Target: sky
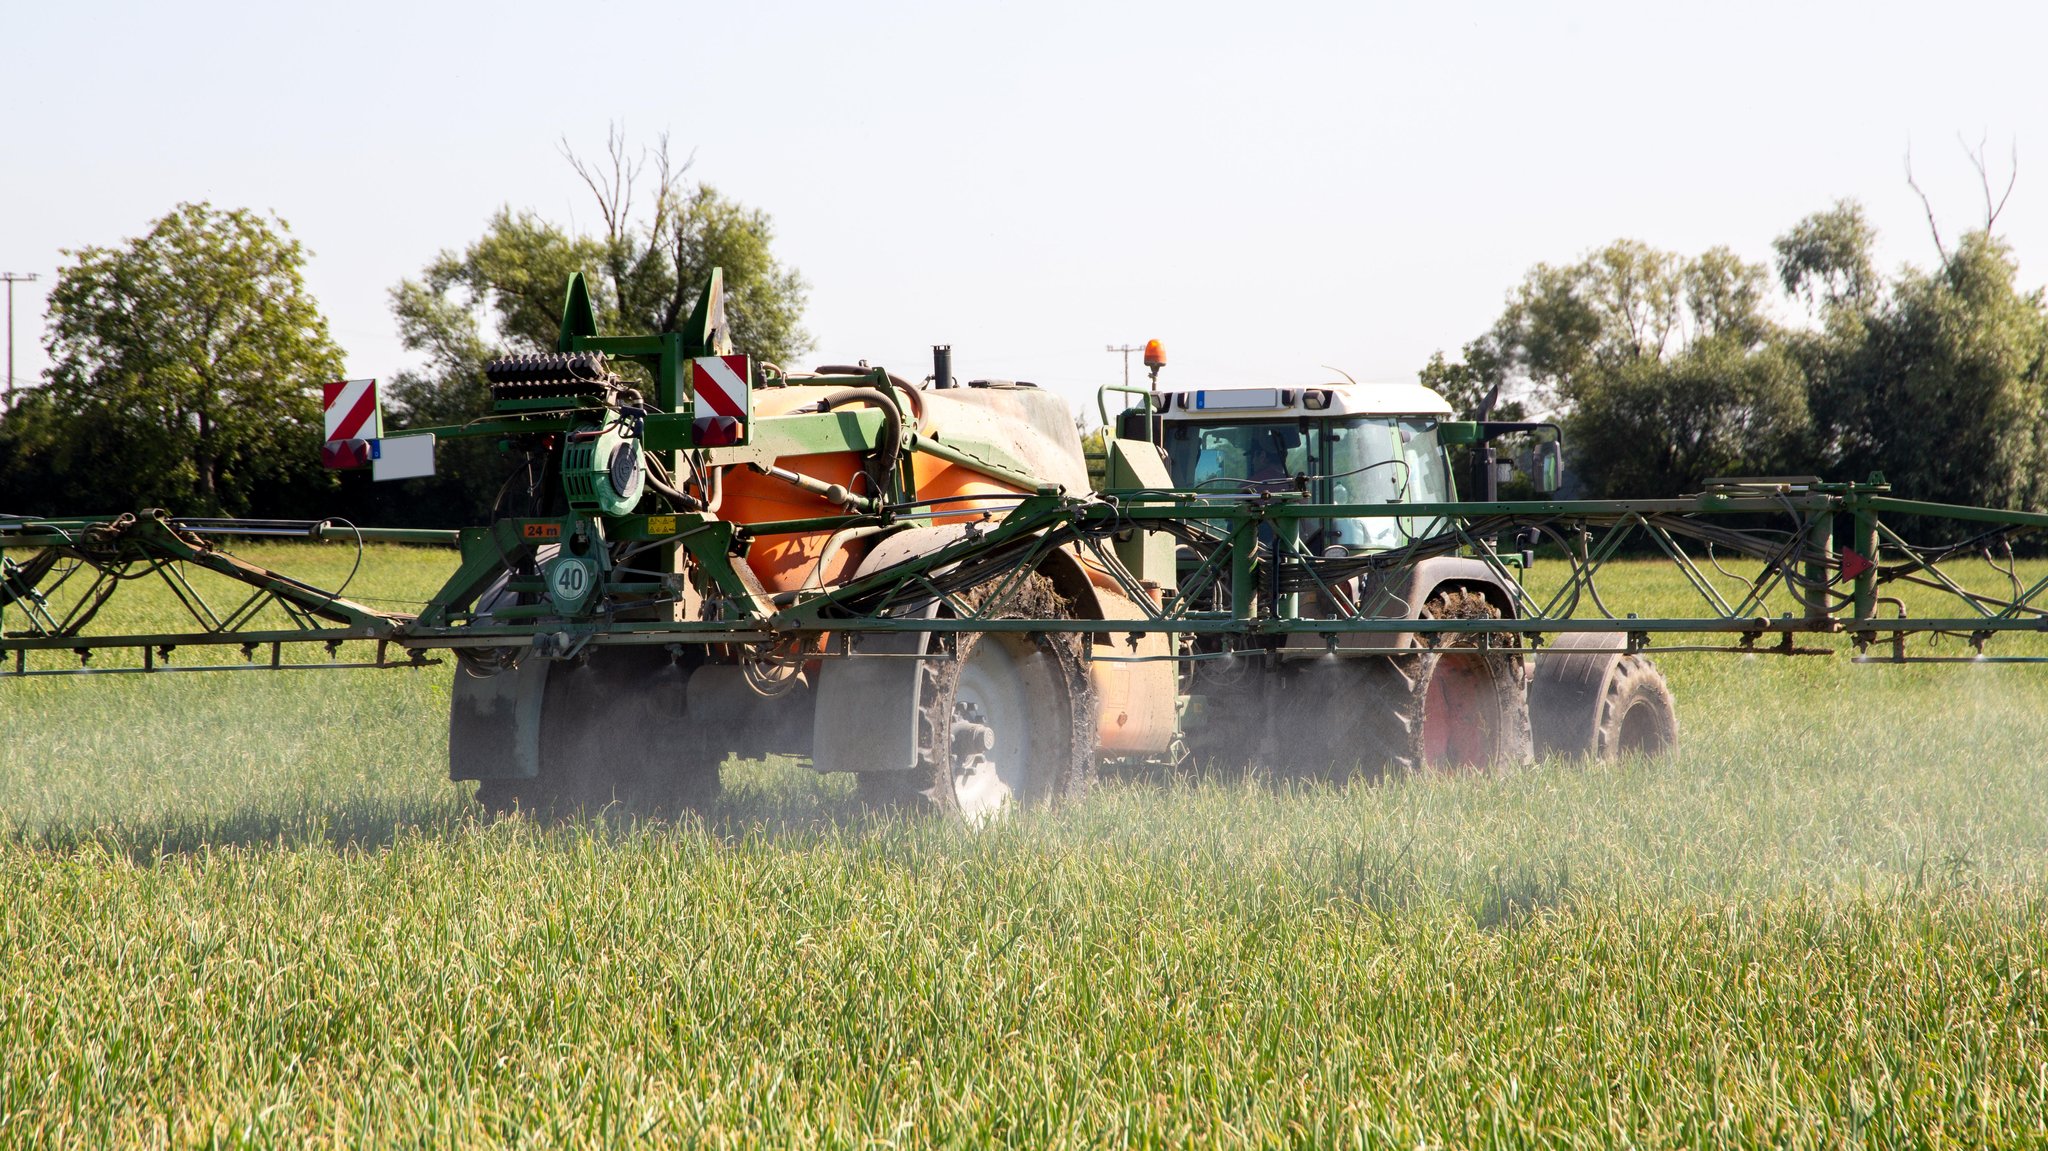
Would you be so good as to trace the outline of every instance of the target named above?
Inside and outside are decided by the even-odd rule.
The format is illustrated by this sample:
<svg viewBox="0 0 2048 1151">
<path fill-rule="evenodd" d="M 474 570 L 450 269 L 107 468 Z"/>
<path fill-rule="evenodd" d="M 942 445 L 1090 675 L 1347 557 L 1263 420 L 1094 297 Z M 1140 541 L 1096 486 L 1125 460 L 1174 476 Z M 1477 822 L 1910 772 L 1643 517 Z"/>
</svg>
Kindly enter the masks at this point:
<svg viewBox="0 0 2048 1151">
<path fill-rule="evenodd" d="M 2017 154 L 2018 182 L 1998 222 L 2028 287 L 2048 282 L 2048 103 L 2038 75 L 2048 7 L 2038 3 L 1647 3 L 1015 4 L 718 3 L 266 4 L 0 1 L 0 270 L 41 275 L 15 289 L 15 375 L 33 380 L 43 368 L 42 299 L 72 248 L 121 244 L 183 200 L 274 212 L 312 252 L 305 275 L 354 376 L 387 378 L 410 362 L 389 313 L 389 290 L 445 249 L 466 246 L 503 205 L 587 230 L 597 214 L 560 148 L 601 155 L 611 124 L 646 144 L 665 131 L 696 177 L 774 218 L 776 253 L 807 279 L 815 364 L 866 359 L 914 379 L 929 374 L 931 344 L 951 343 L 957 376 L 1033 379 L 1092 409 L 1097 385 L 1121 381 L 1125 359 L 1106 347 L 1163 339 L 1171 360 L 1161 380 L 1180 385 L 1324 381 L 1334 366 L 1360 379 L 1410 380 L 1434 350 L 1455 351 L 1487 327 L 1531 264 L 1567 262 L 1620 237 L 1691 255 L 1716 244 L 1767 262 L 1773 237 L 1844 196 L 1866 206 L 1886 268 L 1935 259 L 1925 208 L 1906 180 L 1907 156 L 1947 238 L 1983 223 L 1985 203 L 1968 151 L 1980 144 L 2001 190 Z"/>
</svg>

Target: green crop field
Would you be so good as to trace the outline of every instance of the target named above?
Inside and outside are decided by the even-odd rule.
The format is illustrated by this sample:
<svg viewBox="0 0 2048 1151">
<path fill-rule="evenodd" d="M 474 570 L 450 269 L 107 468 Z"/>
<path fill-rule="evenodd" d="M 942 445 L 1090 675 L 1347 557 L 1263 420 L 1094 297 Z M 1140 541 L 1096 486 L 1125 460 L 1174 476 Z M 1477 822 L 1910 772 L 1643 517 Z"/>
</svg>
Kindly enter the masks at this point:
<svg viewBox="0 0 2048 1151">
<path fill-rule="evenodd" d="M 788 764 L 728 764 L 728 795 L 707 821 L 487 822 L 443 775 L 448 670 L 0 680 L 0 1146 L 630 1147 L 687 1145 L 1939 1146 L 2048 1144 L 2048 666 L 1854 666 L 1845 659 L 1673 655 L 1661 660 L 1681 700 L 1682 744 L 1669 758 L 1326 786 L 1125 773 L 1066 810 L 1023 814 L 982 832 L 860 811 L 847 785 Z M 424 596 L 444 555 L 374 548 L 349 594 L 400 600 Z M 1680 584 L 1664 569 L 1637 565 L 1609 577 L 1626 611 L 1680 607 Z M 242 548 L 257 561 L 339 581 L 353 552 Z"/>
</svg>

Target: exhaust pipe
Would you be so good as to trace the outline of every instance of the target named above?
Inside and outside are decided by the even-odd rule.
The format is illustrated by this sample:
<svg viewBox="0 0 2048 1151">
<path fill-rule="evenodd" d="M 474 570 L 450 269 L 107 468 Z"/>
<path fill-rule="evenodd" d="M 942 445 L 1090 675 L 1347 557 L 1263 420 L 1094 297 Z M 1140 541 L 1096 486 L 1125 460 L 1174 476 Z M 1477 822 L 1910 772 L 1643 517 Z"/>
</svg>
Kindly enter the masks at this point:
<svg viewBox="0 0 2048 1151">
<path fill-rule="evenodd" d="M 954 387 L 951 369 L 951 345 L 933 345 L 933 388 L 945 389 Z"/>
</svg>

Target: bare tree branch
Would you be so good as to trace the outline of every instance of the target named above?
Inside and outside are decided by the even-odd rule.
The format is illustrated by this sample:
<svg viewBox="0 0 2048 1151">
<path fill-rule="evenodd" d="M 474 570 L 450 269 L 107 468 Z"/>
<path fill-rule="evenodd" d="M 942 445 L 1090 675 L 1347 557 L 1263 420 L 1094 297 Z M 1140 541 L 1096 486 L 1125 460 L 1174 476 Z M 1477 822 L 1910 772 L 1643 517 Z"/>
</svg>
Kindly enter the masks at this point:
<svg viewBox="0 0 2048 1151">
<path fill-rule="evenodd" d="M 565 136 L 560 143 L 559 151 L 594 195 L 606 224 L 607 239 L 615 243 L 621 238 L 630 220 L 634 187 L 646 162 L 645 149 L 638 160 L 628 160 L 624 130 L 616 123 L 608 124 L 607 153 L 610 163 L 610 172 L 595 170 L 574 152 Z"/>
<path fill-rule="evenodd" d="M 1912 172 L 1910 145 L 1908 146 L 1905 164 L 1906 179 L 1909 186 L 1921 199 L 1935 246 L 1945 266 L 1949 260 L 1949 255 L 1940 234 L 1938 224 L 1929 199 L 1917 183 Z"/>
<path fill-rule="evenodd" d="M 674 281 L 665 300 L 642 301 L 642 308 L 652 303 L 659 308 L 659 330 L 672 332 L 688 304 L 695 282 L 686 273 L 690 239 L 684 232 L 693 192 L 685 177 L 694 164 L 694 150 L 679 161 L 671 154 L 669 133 L 661 133 L 652 149 L 643 146 L 635 156 L 630 152 L 623 128 L 615 122 L 608 127 L 606 154 L 610 164 L 585 162 L 564 139 L 558 149 L 594 196 L 605 224 L 606 264 L 620 317 L 629 315 L 628 298 L 643 293 L 662 277 L 652 270 L 665 260 Z M 651 218 L 636 222 L 634 207 L 643 176 L 653 176 Z"/>
<path fill-rule="evenodd" d="M 1988 233 L 1996 219 L 2002 212 L 2016 186 L 2018 158 L 2016 136 L 2011 145 L 2010 160 L 2010 169 L 2008 183 L 1996 206 L 1987 219 L 1986 229 Z"/>
<path fill-rule="evenodd" d="M 2002 194 L 1994 203 L 1991 181 L 1985 159 L 1985 150 L 1989 134 L 1982 138 L 1973 150 L 1959 134 L 1958 140 L 1979 177 L 1985 208 L 1984 230 L 1988 234 L 1992 232 L 1996 221 L 2007 203 L 2016 185 L 2017 173 L 2017 145 L 2015 140 L 2012 146 L 2010 170 L 2008 182 Z"/>
</svg>

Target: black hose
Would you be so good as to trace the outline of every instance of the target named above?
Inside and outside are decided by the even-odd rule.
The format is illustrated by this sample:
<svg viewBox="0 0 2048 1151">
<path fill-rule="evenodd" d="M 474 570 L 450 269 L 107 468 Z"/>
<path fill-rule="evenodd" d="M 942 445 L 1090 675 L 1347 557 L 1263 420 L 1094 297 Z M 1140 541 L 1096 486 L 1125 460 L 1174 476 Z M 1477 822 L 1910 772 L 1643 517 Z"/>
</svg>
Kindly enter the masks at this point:
<svg viewBox="0 0 2048 1151">
<path fill-rule="evenodd" d="M 666 498 L 678 511 L 693 512 L 704 510 L 705 505 L 702 501 L 673 486 L 665 480 L 655 475 L 651 469 L 645 474 L 645 482 L 659 494 Z"/>
<path fill-rule="evenodd" d="M 875 369 L 856 365 L 825 365 L 813 369 L 813 374 L 821 376 L 835 376 L 839 375 L 860 376 L 870 375 Z M 914 386 L 891 371 L 885 374 L 892 385 L 908 391 Z"/>
<path fill-rule="evenodd" d="M 893 397 L 876 388 L 848 388 L 833 393 L 818 402 L 818 409 L 823 412 L 850 403 L 868 403 L 881 411 L 885 422 L 883 442 L 876 446 L 874 461 L 879 464 L 878 473 L 868 476 L 875 483 L 873 490 L 878 501 L 887 499 L 893 488 L 891 481 L 896 471 L 904 439 L 903 416 Z"/>
</svg>

